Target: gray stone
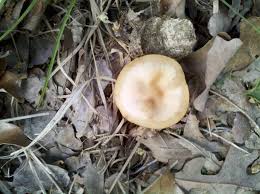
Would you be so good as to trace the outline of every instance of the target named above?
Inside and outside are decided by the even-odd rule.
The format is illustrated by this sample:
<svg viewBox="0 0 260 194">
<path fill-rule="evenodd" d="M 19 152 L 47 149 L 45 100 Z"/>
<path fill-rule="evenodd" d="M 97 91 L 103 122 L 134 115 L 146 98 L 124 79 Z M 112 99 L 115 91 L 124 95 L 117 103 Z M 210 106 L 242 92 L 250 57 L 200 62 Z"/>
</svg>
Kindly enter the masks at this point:
<svg viewBox="0 0 260 194">
<path fill-rule="evenodd" d="M 184 57 L 191 53 L 194 46 L 196 42 L 196 38 L 195 31 L 193 25 L 189 20 L 185 19 L 175 19 L 168 17 L 161 18 L 159 17 L 154 17 L 148 20 L 143 28 L 141 35 L 141 42 L 144 53 L 149 54 L 161 54 L 165 55 L 179 59 Z"/>
</svg>

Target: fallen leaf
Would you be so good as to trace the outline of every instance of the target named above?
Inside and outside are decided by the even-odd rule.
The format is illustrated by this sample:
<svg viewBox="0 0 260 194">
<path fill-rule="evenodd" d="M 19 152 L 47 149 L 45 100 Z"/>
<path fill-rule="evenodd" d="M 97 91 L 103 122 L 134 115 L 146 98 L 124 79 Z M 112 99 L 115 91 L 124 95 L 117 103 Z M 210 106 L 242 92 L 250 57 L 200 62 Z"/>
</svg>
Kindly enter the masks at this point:
<svg viewBox="0 0 260 194">
<path fill-rule="evenodd" d="M 32 104 L 36 104 L 37 102 L 38 96 L 39 98 L 39 93 L 42 88 L 44 84 L 44 72 L 40 69 L 37 70 L 41 72 L 41 75 L 37 75 L 33 73 L 29 75 L 27 79 L 22 80 L 21 87 L 23 91 L 23 95 L 25 99 L 26 100 L 30 103 Z"/>
<path fill-rule="evenodd" d="M 184 194 L 184 192 L 180 189 L 178 185 L 176 185 L 173 174 L 169 171 L 159 177 L 154 183 L 142 192 L 142 193 L 147 194 Z"/>
<path fill-rule="evenodd" d="M 21 12 L 22 14 L 22 9 L 26 0 L 22 0 L 15 3 L 6 3 L 4 9 L 9 10 L 10 10 L 11 13 L 7 14 L 2 17 L 1 16 L 0 25 L 0 29 L 4 31 L 8 29 L 20 16 Z"/>
<path fill-rule="evenodd" d="M 220 94 L 221 94 L 226 97 L 234 103 L 243 110 L 254 119 L 255 119 L 256 115 L 256 112 L 259 111 L 258 109 L 251 104 L 249 103 L 247 98 L 245 94 L 247 92 L 246 91 L 242 83 L 241 82 L 239 77 L 232 77 L 228 75 L 226 75 L 216 83 L 215 84 L 216 88 Z M 232 111 L 234 112 L 238 112 L 237 108 L 232 105 L 234 110 Z M 230 110 L 231 109 L 227 110 L 230 111 Z"/>
<path fill-rule="evenodd" d="M 192 155 L 191 151 L 184 147 L 179 143 L 179 139 L 173 137 L 169 135 L 157 133 L 155 136 L 144 139 L 145 138 L 140 139 L 140 142 L 150 149 L 151 150 L 154 157 L 159 161 L 165 163 L 180 160 L 185 160 L 190 157 L 192 156 Z"/>
<path fill-rule="evenodd" d="M 35 65 L 40 65 L 45 63 L 48 62 L 49 58 L 52 54 L 54 45 L 54 43 L 51 39 L 44 37 L 37 36 L 33 38 L 32 38 L 30 42 L 30 52 L 29 50 L 30 56 L 30 67 L 34 66 Z"/>
<path fill-rule="evenodd" d="M 75 136 L 74 130 L 72 126 L 67 124 L 61 127 L 57 127 L 56 130 L 59 131 L 57 135 L 56 142 L 61 145 L 72 150 L 78 150 L 78 151 L 82 149 L 82 142 L 78 139 Z"/>
<path fill-rule="evenodd" d="M 74 17 L 74 21 L 73 19 L 71 23 L 72 25 L 71 29 L 72 37 L 74 44 L 78 44 L 82 40 L 83 30 L 83 26 L 86 22 L 86 18 L 85 17 L 81 17 L 81 14 L 79 10 L 74 10 L 72 17 Z"/>
<path fill-rule="evenodd" d="M 254 133 L 252 133 L 249 138 L 245 141 L 245 146 L 249 149 L 253 149 L 251 150 L 258 149 L 256 150 L 260 149 L 260 139 L 258 135 Z"/>
<path fill-rule="evenodd" d="M 201 61 L 201 63 L 206 63 L 205 82 L 206 87 L 204 91 L 195 99 L 193 104 L 195 108 L 199 111 L 203 111 L 208 97 L 208 93 L 211 86 L 214 83 L 218 76 L 224 68 L 226 64 L 230 59 L 236 52 L 242 44 L 242 42 L 238 39 L 233 39 L 229 41 L 227 41 L 217 36 L 214 40 L 212 47 L 208 50 L 207 57 L 206 61 Z M 217 65 L 216 63 L 217 60 Z"/>
<path fill-rule="evenodd" d="M 35 177 L 29 165 L 28 161 L 24 161 L 20 166 L 20 167 L 15 170 L 14 175 L 13 181 L 12 183 L 16 191 L 20 191 L 32 193 L 40 190 L 40 188 L 36 178 Z M 67 171 L 57 166 L 51 165 L 47 165 L 46 167 L 48 168 L 51 173 L 52 171 L 52 173 L 54 180 L 56 180 L 59 185 L 63 187 L 67 187 L 70 181 Z M 33 160 L 32 163 L 34 166 L 38 176 L 42 184 L 46 190 L 53 188 L 54 188 L 53 182 L 50 180 L 43 170 L 41 166 L 35 162 Z"/>
<path fill-rule="evenodd" d="M 233 73 L 233 75 L 237 77 L 241 80 L 244 82 L 242 83 L 251 84 L 251 85 L 254 84 L 260 77 L 260 57 L 259 57 L 251 63 L 248 67 L 244 69 Z"/>
<path fill-rule="evenodd" d="M 0 144 L 12 144 L 21 146 L 25 146 L 29 144 L 30 143 L 29 139 L 25 136 L 23 132 L 18 126 L 8 123 L 0 122 Z"/>
<path fill-rule="evenodd" d="M 253 15 L 260 16 L 260 2 L 256 0 L 254 1 L 253 10 Z"/>
<path fill-rule="evenodd" d="M 247 91 L 247 95 L 251 97 L 259 103 L 260 103 L 260 79 L 259 79 L 256 84 L 252 89 Z"/>
<path fill-rule="evenodd" d="M 38 0 L 34 7 L 33 8 L 28 15 L 25 21 L 23 28 L 30 31 L 34 31 L 37 27 L 40 22 L 43 15 L 47 6 L 47 2 L 43 0 Z"/>
<path fill-rule="evenodd" d="M 98 113 L 99 114 L 95 115 L 94 121 L 90 122 L 93 123 L 92 126 L 92 127 L 95 131 L 96 134 L 111 132 L 112 128 L 112 124 L 113 118 L 112 119 L 113 114 L 111 108 L 108 107 L 107 110 L 107 112 L 104 106 L 98 106 L 96 109 L 96 110 Z"/>
<path fill-rule="evenodd" d="M 260 47 L 258 43 L 260 42 L 260 38 L 259 34 L 255 29 L 250 26 L 248 22 L 249 22 L 255 26 L 260 26 L 260 17 L 249 17 L 251 18 L 247 18 L 247 21 L 243 20 L 241 21 L 240 26 L 240 38 L 243 43 L 243 44 L 239 49 L 237 53 L 233 56 L 227 64 L 225 69 L 226 73 L 228 71 L 233 71 L 240 70 L 244 68 L 254 61 L 259 55 L 260 57 Z"/>
<path fill-rule="evenodd" d="M 0 77 L 0 89 L 2 88 L 6 90 L 9 94 L 13 96 L 18 100 L 22 102 L 23 100 L 23 92 L 20 86 L 21 85 L 21 81 L 20 77 L 17 74 L 7 71 Z"/>
<path fill-rule="evenodd" d="M 105 77 L 111 79 L 112 77 L 112 72 L 109 67 L 109 65 L 105 60 L 101 59 L 96 61 L 99 75 L 101 77 Z M 103 91 L 109 83 L 108 81 L 101 80 L 101 84 Z"/>
<path fill-rule="evenodd" d="M 217 142 L 211 142 L 206 139 L 201 132 L 199 128 L 199 122 L 195 115 L 191 114 L 189 114 L 184 130 L 184 132 L 183 136 L 192 142 L 202 147 L 206 150 L 210 152 L 216 153 L 217 152 L 222 154 L 223 156 L 226 152 L 226 148 L 224 146 Z"/>
<path fill-rule="evenodd" d="M 180 62 L 187 78 L 189 87 L 190 95 L 190 99 L 191 103 L 193 103 L 195 99 L 205 88 L 206 87 L 205 82 L 206 64 L 208 52 L 212 46 L 213 44 L 214 39 L 208 41 L 202 48 L 194 52 L 193 52 L 189 55 L 181 60 Z"/>
<path fill-rule="evenodd" d="M 73 171 L 75 172 L 81 168 L 86 166 L 89 161 L 88 155 L 90 154 L 86 152 L 82 152 L 79 156 L 72 156 L 68 158 L 64 161 L 66 166 L 69 171 Z"/>
<path fill-rule="evenodd" d="M 232 132 L 234 139 L 235 143 L 242 144 L 246 143 L 245 142 L 248 138 L 250 134 L 250 130 L 251 128 L 250 124 L 248 120 L 245 116 L 240 113 L 236 113 L 235 120 L 234 118 L 234 123 L 232 128 Z"/>
<path fill-rule="evenodd" d="M 90 158 L 89 157 L 89 162 L 86 164 L 84 168 L 80 170 L 79 175 L 83 178 L 84 184 L 85 190 L 86 188 L 87 193 L 94 194 L 103 194 L 104 192 L 104 176 L 103 172 L 96 167 L 91 162 Z"/>
<path fill-rule="evenodd" d="M 7 64 L 4 58 L 0 58 L 0 77 L 3 75 L 6 69 Z M 1 53 L 0 52 L 0 54 L 1 54 Z"/>
<path fill-rule="evenodd" d="M 185 181 L 187 184 L 195 182 L 198 183 L 218 184 L 219 185 L 223 184 L 238 185 L 241 187 L 251 188 L 255 190 L 259 190 L 260 188 L 259 177 L 260 179 L 260 174 L 250 175 L 247 173 L 247 169 L 251 163 L 259 157 L 257 151 L 250 153 L 252 154 L 247 154 L 231 146 L 224 163 L 220 171 L 217 175 L 202 175 L 201 170 L 205 161 L 205 158 L 196 158 L 186 163 L 182 171 L 175 174 L 176 183 L 180 183 L 177 181 Z"/>
<path fill-rule="evenodd" d="M 167 15 L 171 17 L 183 18 L 187 17 L 185 15 L 185 0 L 160 0 L 160 11 L 161 15 Z"/>
<path fill-rule="evenodd" d="M 31 139 L 35 139 L 42 131 L 51 120 L 54 116 L 56 113 L 56 111 L 48 111 L 49 115 L 42 117 L 37 117 L 26 119 L 24 123 L 24 128 L 23 128 L 25 135 L 29 137 Z M 51 147 L 54 146 L 55 142 L 55 137 L 56 135 L 55 130 L 51 130 L 39 143 L 47 147 Z"/>
<path fill-rule="evenodd" d="M 184 129 L 184 133 L 183 136 L 187 138 L 197 139 L 199 141 L 205 138 L 202 134 L 199 129 L 199 121 L 196 116 L 191 113 L 188 116 L 186 124 Z"/>
<path fill-rule="evenodd" d="M 198 111 L 203 111 L 208 96 L 208 92 L 211 86 L 215 81 L 229 60 L 236 52 L 242 43 L 239 39 L 235 39 L 227 41 L 222 38 L 217 36 L 206 44 L 205 46 L 198 50 L 192 53 L 180 61 L 188 80 L 192 80 L 188 82 L 190 91 L 191 98 L 191 102 Z M 218 62 L 216 65 L 216 61 Z"/>
<path fill-rule="evenodd" d="M 72 116 L 71 117 L 72 124 L 74 125 L 77 132 L 76 135 L 78 139 L 89 132 L 89 128 L 88 126 L 92 118 L 93 114 L 93 112 L 89 106 L 83 98 L 81 96 L 81 98 L 72 104 L 72 106 L 74 111 Z M 84 90 L 83 94 L 90 104 L 94 107 L 95 105 L 95 101 L 94 92 L 92 87 L 89 87 Z"/>
<path fill-rule="evenodd" d="M 213 36 L 217 36 L 219 32 L 228 32 L 230 28 L 231 24 L 232 18 L 228 16 L 228 14 L 224 12 L 220 12 L 213 14 L 210 19 L 208 23 L 208 25 L 209 33 Z"/>
<path fill-rule="evenodd" d="M 27 75 L 27 71 L 29 59 L 29 34 L 27 33 L 23 34 L 19 34 L 17 38 L 16 45 L 13 49 L 12 49 L 15 54 L 17 58 L 17 59 L 15 66 L 11 68 L 13 72 L 17 72 L 22 78 L 25 78 Z M 8 65 L 9 67 L 9 64 Z"/>
</svg>

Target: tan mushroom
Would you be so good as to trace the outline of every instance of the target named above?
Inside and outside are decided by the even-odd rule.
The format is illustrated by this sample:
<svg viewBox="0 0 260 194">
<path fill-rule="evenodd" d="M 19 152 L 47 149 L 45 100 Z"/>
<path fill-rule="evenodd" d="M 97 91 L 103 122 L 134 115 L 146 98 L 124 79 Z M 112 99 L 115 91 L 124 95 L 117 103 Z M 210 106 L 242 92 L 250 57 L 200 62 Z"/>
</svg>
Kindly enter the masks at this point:
<svg viewBox="0 0 260 194">
<path fill-rule="evenodd" d="M 162 129 L 170 126 L 180 121 L 187 111 L 189 104 L 189 92 L 183 71 L 179 63 L 173 59 L 162 55 L 153 54 L 151 55 L 145 55 L 134 60 L 125 66 L 120 73 L 115 84 L 114 95 L 114 100 L 123 117 L 127 119 L 127 120 L 140 126 L 155 129 Z"/>
</svg>

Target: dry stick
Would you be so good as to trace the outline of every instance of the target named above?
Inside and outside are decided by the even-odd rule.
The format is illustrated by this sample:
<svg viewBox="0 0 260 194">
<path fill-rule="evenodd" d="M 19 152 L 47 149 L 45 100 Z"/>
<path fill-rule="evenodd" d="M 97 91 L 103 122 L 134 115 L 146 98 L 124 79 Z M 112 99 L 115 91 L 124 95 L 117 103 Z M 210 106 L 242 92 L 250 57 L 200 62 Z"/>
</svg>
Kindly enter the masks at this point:
<svg viewBox="0 0 260 194">
<path fill-rule="evenodd" d="M 137 142 L 135 146 L 129 156 L 122 168 L 112 184 L 108 192 L 108 194 L 110 194 L 115 186 L 120 177 L 127 166 L 131 160 L 133 156 L 137 150 L 140 145 L 140 142 Z"/>
<path fill-rule="evenodd" d="M 78 52 L 83 46 L 85 44 L 89 41 L 91 37 L 94 33 L 96 29 L 99 24 L 99 22 L 97 22 L 93 28 L 88 32 L 90 33 L 86 33 L 82 40 L 74 50 L 61 62 L 60 66 L 56 67 L 52 73 L 50 77 L 51 78 L 61 69 L 59 68 L 63 66 L 68 62 L 69 62 L 72 57 L 78 53 Z"/>
<path fill-rule="evenodd" d="M 125 121 L 123 117 L 122 119 L 117 127 L 111 136 L 103 143 L 102 142 L 102 146 L 106 145 L 120 130 L 122 127 Z"/>
<path fill-rule="evenodd" d="M 73 88 L 77 87 L 76 81 L 75 83 L 64 70 L 63 66 L 61 66 L 61 64 L 59 56 L 57 58 L 57 63 L 60 68 L 61 71 L 64 75 L 69 81 L 73 86 Z M 98 114 L 94 107 L 93 107 L 89 101 L 82 92 L 82 97 L 83 99 L 87 104 L 92 111 L 93 112 L 96 114 Z M 90 80 L 92 80 L 91 78 Z"/>
<path fill-rule="evenodd" d="M 68 194 L 71 194 L 72 192 L 73 187 L 76 181 L 76 178 L 74 177 L 72 182 L 70 186 Z"/>
<path fill-rule="evenodd" d="M 227 143 L 241 151 L 245 153 L 250 154 L 249 152 L 241 148 L 232 142 L 229 141 L 217 134 L 212 132 L 207 131 L 209 130 L 201 129 L 203 131 L 207 133 L 209 133 L 209 134 L 221 139 L 222 140 Z"/>
<path fill-rule="evenodd" d="M 42 169 L 45 174 L 49 179 L 55 186 L 59 192 L 60 193 L 64 194 L 62 193 L 64 193 L 57 183 L 55 179 L 52 177 L 55 177 L 55 175 L 48 167 L 43 164 L 33 152 L 32 150 L 31 152 L 30 148 L 28 151 L 33 160 L 38 164 L 41 169 L 42 167 Z"/>
<path fill-rule="evenodd" d="M 23 116 L 15 117 L 13 118 L 1 119 L 0 122 L 10 122 L 20 120 L 28 119 L 37 117 L 48 116 L 49 114 L 49 112 L 43 112 L 45 113 L 40 113 L 34 114 Z"/>
<path fill-rule="evenodd" d="M 29 164 L 31 171 L 36 180 L 36 183 L 37 181 L 39 188 L 40 186 L 41 191 L 43 194 L 47 194 L 47 192 L 45 190 L 44 186 L 43 186 L 41 181 L 34 166 L 30 157 L 28 153 L 27 152 L 26 150 L 25 152 L 24 152 L 28 160 L 28 164 Z"/>
<path fill-rule="evenodd" d="M 86 82 L 81 86 L 74 90 L 70 97 L 71 98 L 66 99 L 66 100 L 60 108 L 52 119 L 42 131 L 29 145 L 14 152 L 9 155 L 13 156 L 17 156 L 26 150 L 31 147 L 48 134 L 58 122 L 59 122 L 70 107 L 80 96 L 82 91 L 89 82 Z"/>
<path fill-rule="evenodd" d="M 162 131 L 167 134 L 173 135 L 183 140 L 192 146 L 200 152 L 205 158 L 209 157 L 210 159 L 210 156 L 194 144 L 187 139 L 181 136 L 174 132 L 168 131 L 170 130 L 164 130 L 166 131 Z"/>
<path fill-rule="evenodd" d="M 243 115 L 247 117 L 254 126 L 255 128 L 255 130 L 254 130 L 256 134 L 260 135 L 260 128 L 257 123 L 253 120 L 249 114 L 241 108 L 226 97 L 213 90 L 208 91 L 215 95 L 225 100 L 239 110 Z"/>
<path fill-rule="evenodd" d="M 108 113 L 107 103 L 104 92 L 102 88 L 100 77 L 99 71 L 97 65 L 94 52 L 93 47 L 93 45 L 91 41 L 90 42 L 91 52 L 92 54 L 95 67 L 96 75 L 96 80 L 97 84 L 101 99 L 105 108 L 106 112 Z"/>
</svg>

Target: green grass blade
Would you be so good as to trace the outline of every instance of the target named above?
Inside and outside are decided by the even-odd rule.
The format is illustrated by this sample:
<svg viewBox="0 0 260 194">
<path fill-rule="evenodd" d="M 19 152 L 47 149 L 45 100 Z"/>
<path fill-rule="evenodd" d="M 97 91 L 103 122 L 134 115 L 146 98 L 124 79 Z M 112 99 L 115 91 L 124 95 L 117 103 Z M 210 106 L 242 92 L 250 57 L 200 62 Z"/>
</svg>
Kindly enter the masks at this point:
<svg viewBox="0 0 260 194">
<path fill-rule="evenodd" d="M 76 3 L 76 0 L 71 0 L 68 10 L 66 13 L 65 17 L 64 17 L 60 28 L 57 37 L 55 44 L 54 50 L 52 54 L 50 63 L 49 63 L 46 77 L 44 85 L 42 89 L 42 90 L 38 104 L 38 106 L 42 105 L 46 92 L 47 92 L 48 84 L 53 68 L 55 61 L 57 53 L 60 47 L 60 41 L 64 31 L 66 25 L 69 18 L 70 14 Z"/>
<path fill-rule="evenodd" d="M 33 0 L 28 7 L 24 12 L 10 27 L 10 28 L 7 29 L 0 37 L 0 41 L 1 41 L 11 33 L 18 25 L 27 15 L 30 12 L 37 2 L 37 0 Z M 2 1 L 0 0 L 1 1 L 0 4 L 1 6 Z M 5 0 L 3 0 L 4 3 Z"/>
<path fill-rule="evenodd" d="M 245 22 L 249 24 L 256 32 L 260 34 L 260 27 L 256 26 L 247 19 L 236 10 L 228 3 L 227 4 L 226 0 L 221 0 L 221 2 L 225 4 L 225 5 L 237 15 L 244 20 L 245 20 Z"/>
<path fill-rule="evenodd" d="M 3 6 L 6 1 L 7 0 L 0 0 L 0 10 L 1 10 Z"/>
</svg>

